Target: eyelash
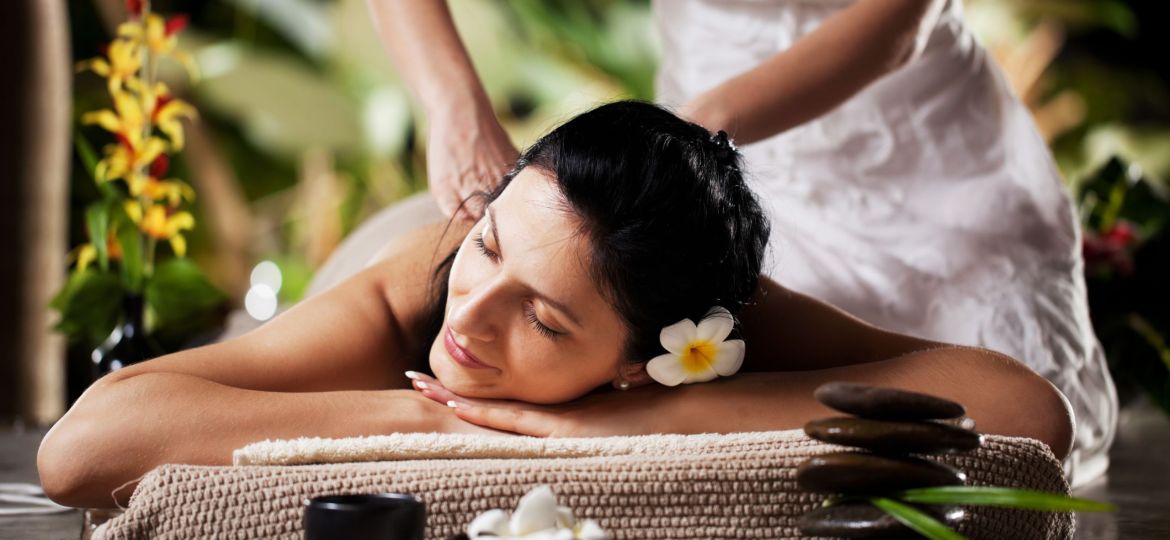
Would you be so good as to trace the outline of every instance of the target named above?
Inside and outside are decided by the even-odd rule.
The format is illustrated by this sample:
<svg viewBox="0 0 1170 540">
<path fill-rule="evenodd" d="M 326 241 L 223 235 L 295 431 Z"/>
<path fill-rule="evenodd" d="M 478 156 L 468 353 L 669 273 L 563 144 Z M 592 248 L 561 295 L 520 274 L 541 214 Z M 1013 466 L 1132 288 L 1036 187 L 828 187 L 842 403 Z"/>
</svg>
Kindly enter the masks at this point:
<svg viewBox="0 0 1170 540">
<path fill-rule="evenodd" d="M 497 254 L 486 247 L 484 240 L 483 233 L 477 234 L 473 240 L 474 243 L 482 254 L 490 260 L 494 262 L 498 260 L 498 254 Z"/>
<path fill-rule="evenodd" d="M 527 303 L 524 308 L 524 313 L 527 320 L 534 329 L 544 337 L 555 340 L 563 334 L 552 329 L 542 323 L 537 316 L 534 308 Z M 481 253 L 490 260 L 494 262 L 498 261 L 498 254 L 488 249 L 484 241 L 482 232 L 474 237 L 473 242 Z"/>
</svg>

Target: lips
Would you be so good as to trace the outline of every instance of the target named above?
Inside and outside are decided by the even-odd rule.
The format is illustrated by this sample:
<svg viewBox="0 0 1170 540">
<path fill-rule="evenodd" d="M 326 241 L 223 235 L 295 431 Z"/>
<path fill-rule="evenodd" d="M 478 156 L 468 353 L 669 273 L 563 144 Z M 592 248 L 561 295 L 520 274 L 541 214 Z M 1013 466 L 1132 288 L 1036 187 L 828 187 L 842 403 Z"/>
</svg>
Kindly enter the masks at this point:
<svg viewBox="0 0 1170 540">
<path fill-rule="evenodd" d="M 452 331 L 448 328 L 444 336 L 444 345 L 450 357 L 457 363 L 464 367 L 474 369 L 491 369 L 493 367 L 481 361 L 469 351 L 461 346 L 456 342 Z"/>
</svg>

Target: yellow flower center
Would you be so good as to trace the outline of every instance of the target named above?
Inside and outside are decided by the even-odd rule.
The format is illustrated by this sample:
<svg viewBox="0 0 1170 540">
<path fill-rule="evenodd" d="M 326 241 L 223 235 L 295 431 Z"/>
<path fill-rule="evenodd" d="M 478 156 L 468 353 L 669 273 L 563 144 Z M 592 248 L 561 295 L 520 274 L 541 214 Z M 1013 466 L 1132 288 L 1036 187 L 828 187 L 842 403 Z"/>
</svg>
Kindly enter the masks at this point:
<svg viewBox="0 0 1170 540">
<path fill-rule="evenodd" d="M 716 346 L 713 342 L 706 340 L 697 340 L 689 343 L 681 356 L 682 365 L 687 372 L 693 374 L 697 374 L 704 373 L 711 369 L 712 364 L 716 356 Z"/>
</svg>

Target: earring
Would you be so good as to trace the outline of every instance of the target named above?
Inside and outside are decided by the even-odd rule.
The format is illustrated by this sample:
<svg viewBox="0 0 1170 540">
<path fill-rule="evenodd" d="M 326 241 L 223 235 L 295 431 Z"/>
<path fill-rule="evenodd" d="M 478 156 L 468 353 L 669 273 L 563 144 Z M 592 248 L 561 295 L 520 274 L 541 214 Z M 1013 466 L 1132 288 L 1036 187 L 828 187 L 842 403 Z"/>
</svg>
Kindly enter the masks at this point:
<svg viewBox="0 0 1170 540">
<path fill-rule="evenodd" d="M 624 391 L 628 390 L 631 386 L 630 382 L 619 376 L 619 379 L 614 382 L 614 386 L 619 390 Z"/>
</svg>

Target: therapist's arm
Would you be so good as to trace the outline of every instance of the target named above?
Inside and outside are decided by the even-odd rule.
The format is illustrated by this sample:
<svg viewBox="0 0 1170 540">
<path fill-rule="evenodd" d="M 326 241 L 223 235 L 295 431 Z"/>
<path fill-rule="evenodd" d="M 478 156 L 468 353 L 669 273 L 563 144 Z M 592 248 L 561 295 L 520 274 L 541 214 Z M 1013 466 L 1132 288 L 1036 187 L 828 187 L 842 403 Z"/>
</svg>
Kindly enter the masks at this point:
<svg viewBox="0 0 1170 540">
<path fill-rule="evenodd" d="M 861 0 L 825 21 L 820 27 L 799 40 L 788 49 L 775 55 L 754 68 L 728 80 L 684 105 L 680 113 L 713 131 L 726 130 L 739 144 L 746 144 L 770 137 L 827 113 L 884 75 L 903 65 L 913 55 L 921 29 L 937 17 L 946 0 Z"/>
<path fill-rule="evenodd" d="M 485 90 L 458 35 L 446 2 L 442 0 L 368 0 L 368 7 L 381 40 L 409 90 L 429 116 L 454 106 L 469 109 L 481 108 L 491 110 Z"/>
<path fill-rule="evenodd" d="M 481 215 L 481 208 L 460 206 L 471 194 L 492 189 L 519 155 L 494 113 L 490 101 L 459 36 L 445 0 L 368 0 L 368 7 L 382 43 L 411 93 L 423 109 L 428 119 L 427 171 L 430 190 L 444 214 L 475 220 Z"/>
</svg>

